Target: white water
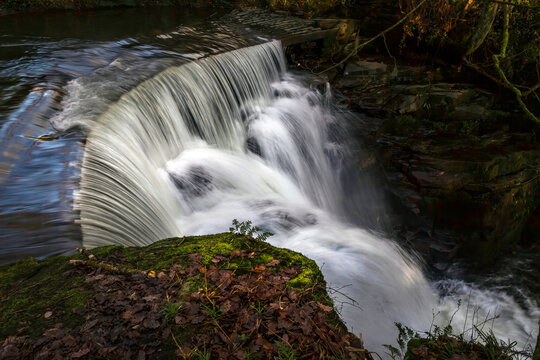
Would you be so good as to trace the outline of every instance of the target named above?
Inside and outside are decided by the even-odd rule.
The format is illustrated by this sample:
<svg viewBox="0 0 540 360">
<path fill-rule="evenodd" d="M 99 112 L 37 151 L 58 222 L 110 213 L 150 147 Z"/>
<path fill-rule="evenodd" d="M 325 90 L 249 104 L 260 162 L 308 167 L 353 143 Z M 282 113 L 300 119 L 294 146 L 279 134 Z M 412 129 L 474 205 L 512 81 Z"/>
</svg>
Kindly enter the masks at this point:
<svg viewBox="0 0 540 360">
<path fill-rule="evenodd" d="M 339 125 L 342 120 L 326 104 L 325 95 L 304 87 L 286 72 L 281 46 L 277 41 L 220 55 L 166 70 L 125 95 L 99 118 L 88 137 L 77 204 L 80 210 L 84 246 L 91 247 L 107 244 L 144 245 L 166 237 L 227 231 L 232 219 L 251 220 L 260 227 L 277 234 L 269 239 L 272 244 L 296 250 L 317 261 L 330 285 L 335 288 L 347 286 L 340 291 L 358 302 L 354 307 L 344 295 L 334 294 L 347 326 L 357 334 L 361 332 L 367 347 L 382 354 L 381 344 L 394 342 L 397 331 L 393 322 L 400 322 L 418 330 L 427 330 L 432 322 L 432 312 L 440 312 L 435 321 L 445 326 L 457 307 L 458 298 L 468 299 L 480 319 L 496 310 L 502 316 L 493 326 L 497 335 L 524 343 L 535 330 L 539 313 L 534 302 L 525 310 L 509 296 L 493 291 L 483 291 L 463 283 L 455 283 L 445 298 L 440 298 L 426 279 L 420 265 L 389 239 L 349 224 L 344 204 L 348 196 L 340 181 L 340 173 L 345 170 L 346 148 L 332 139 L 330 129 Z M 463 307 L 453 318 L 455 328 L 460 329 L 471 315 Z"/>
</svg>

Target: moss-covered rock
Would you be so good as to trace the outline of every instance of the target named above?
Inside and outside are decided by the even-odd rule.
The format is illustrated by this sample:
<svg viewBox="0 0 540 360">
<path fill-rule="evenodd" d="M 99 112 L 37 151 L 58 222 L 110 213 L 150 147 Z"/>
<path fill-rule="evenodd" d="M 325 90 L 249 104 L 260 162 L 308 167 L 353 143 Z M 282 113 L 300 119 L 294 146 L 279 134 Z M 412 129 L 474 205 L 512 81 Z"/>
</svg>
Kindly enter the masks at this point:
<svg viewBox="0 0 540 360">
<path fill-rule="evenodd" d="M 26 259 L 0 268 L 0 345 L 0 358 L 68 357 L 83 358 L 131 358 L 144 355 L 150 358 L 195 357 L 208 354 L 215 358 L 244 358 L 250 355 L 260 358 L 286 350 L 301 353 L 313 351 L 322 356 L 328 355 L 364 359 L 369 357 L 362 348 L 362 341 L 349 333 L 332 306 L 323 276 L 315 262 L 294 251 L 277 248 L 249 236 L 230 233 L 212 235 L 166 239 L 145 247 L 108 246 L 82 251 L 74 256 L 58 256 L 43 260 Z"/>
<path fill-rule="evenodd" d="M 503 344 L 499 344 L 495 339 L 485 344 L 474 341 L 466 341 L 457 337 L 441 335 L 441 336 L 426 338 L 412 338 L 407 344 L 407 350 L 403 360 L 421 360 L 438 359 L 442 360 L 463 359 L 471 359 L 486 360 L 490 359 L 509 360 L 513 358 L 513 349 Z"/>
<path fill-rule="evenodd" d="M 17 334 L 28 334 L 34 338 L 38 337 L 47 329 L 51 327 L 56 323 L 61 322 L 67 326 L 74 326 L 83 322 L 84 318 L 77 314 L 77 309 L 83 308 L 92 290 L 84 281 L 85 274 L 69 265 L 69 258 L 60 256 L 40 261 L 29 258 L 10 265 L 0 267 L 0 303 L 2 310 L 0 314 L 0 339 Z"/>
<path fill-rule="evenodd" d="M 205 265 L 213 265 L 212 260 L 217 256 L 229 255 L 234 251 L 240 251 L 259 250 L 254 257 L 237 257 L 226 265 L 229 269 L 235 269 L 239 272 L 247 271 L 261 264 L 266 264 L 275 259 L 280 260 L 276 266 L 272 267 L 272 271 L 278 271 L 284 268 L 296 266 L 302 268 L 303 272 L 289 281 L 291 286 L 299 288 L 312 285 L 317 282 L 324 283 L 324 279 L 316 263 L 301 254 L 287 249 L 277 248 L 255 239 L 229 233 L 166 239 L 143 248 L 131 247 L 124 247 L 116 245 L 93 249 L 89 252 L 100 258 L 113 259 L 124 267 L 135 270 L 159 272 L 169 268 L 175 264 L 186 265 L 189 261 L 189 254 L 201 254 L 201 263 Z"/>
</svg>

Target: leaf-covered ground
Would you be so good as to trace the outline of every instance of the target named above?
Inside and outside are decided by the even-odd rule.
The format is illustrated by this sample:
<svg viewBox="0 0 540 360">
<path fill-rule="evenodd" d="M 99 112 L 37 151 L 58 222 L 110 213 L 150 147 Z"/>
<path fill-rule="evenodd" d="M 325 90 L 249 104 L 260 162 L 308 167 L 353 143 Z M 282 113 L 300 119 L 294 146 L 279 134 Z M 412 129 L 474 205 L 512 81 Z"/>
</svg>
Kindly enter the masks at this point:
<svg viewBox="0 0 540 360">
<path fill-rule="evenodd" d="M 144 248 L 103 247 L 69 257 L 55 257 L 40 262 L 30 259 L 0 268 L 0 305 L 3 311 L 0 315 L 0 358 L 66 359 L 119 359 L 184 358 L 209 359 L 371 359 L 359 338 L 347 332 L 332 306 L 322 275 L 314 262 L 295 252 L 277 248 L 245 236 L 226 233 L 217 235 L 165 240 Z"/>
</svg>

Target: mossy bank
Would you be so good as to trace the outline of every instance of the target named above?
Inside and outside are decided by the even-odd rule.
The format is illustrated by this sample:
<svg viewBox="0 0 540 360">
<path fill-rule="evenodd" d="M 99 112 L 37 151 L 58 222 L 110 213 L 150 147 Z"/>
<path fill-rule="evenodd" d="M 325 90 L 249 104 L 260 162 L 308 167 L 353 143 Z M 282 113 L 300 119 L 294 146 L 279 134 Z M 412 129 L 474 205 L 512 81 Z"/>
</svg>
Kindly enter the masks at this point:
<svg viewBox="0 0 540 360">
<path fill-rule="evenodd" d="M 142 248 L 127 248 L 120 246 L 108 246 L 82 252 L 72 256 L 58 256 L 39 261 L 27 259 L 0 268 L 0 303 L 3 310 L 0 316 L 0 358 L 51 358 L 55 357 L 92 358 L 130 357 L 151 358 L 195 357 L 205 355 L 215 358 L 266 358 L 268 354 L 303 353 L 307 351 L 328 357 L 369 358 L 369 353 L 364 350 L 360 339 L 349 333 L 334 310 L 323 276 L 315 262 L 294 251 L 277 248 L 249 236 L 229 233 L 213 235 L 167 239 Z"/>
</svg>

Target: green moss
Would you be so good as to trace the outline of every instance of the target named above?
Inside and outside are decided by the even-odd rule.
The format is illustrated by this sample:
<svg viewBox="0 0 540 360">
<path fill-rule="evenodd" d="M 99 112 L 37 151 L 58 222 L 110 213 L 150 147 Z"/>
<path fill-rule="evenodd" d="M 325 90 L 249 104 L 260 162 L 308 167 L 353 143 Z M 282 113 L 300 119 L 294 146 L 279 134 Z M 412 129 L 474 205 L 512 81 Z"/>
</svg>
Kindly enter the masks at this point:
<svg viewBox="0 0 540 360">
<path fill-rule="evenodd" d="M 266 266 L 268 270 L 276 272 L 289 268 L 296 268 L 302 271 L 287 284 L 298 290 L 309 289 L 306 301 L 317 301 L 327 305 L 333 305 L 326 291 L 326 283 L 316 263 L 299 253 L 289 250 L 274 247 L 267 243 L 241 235 L 229 233 L 222 234 L 166 239 L 145 247 L 108 246 L 89 250 L 98 259 L 92 263 L 97 266 L 100 261 L 128 272 L 135 270 L 157 272 L 170 268 L 173 264 L 185 265 L 191 263 L 190 255 L 199 254 L 202 265 L 216 265 L 223 268 L 237 269 L 236 275 L 249 271 L 258 266 Z M 0 340 L 8 336 L 17 334 L 19 329 L 28 328 L 18 334 L 28 334 L 35 338 L 39 337 L 44 331 L 60 322 L 66 327 L 73 327 L 83 322 L 84 318 L 72 310 L 85 307 L 87 300 L 93 293 L 93 286 L 84 282 L 87 271 L 69 264 L 69 259 L 85 259 L 84 255 L 78 254 L 70 257 L 59 256 L 40 261 L 26 259 L 7 266 L 0 267 L 0 304 L 3 310 L 0 314 Z M 181 289 L 187 294 L 204 289 L 204 280 L 198 275 L 181 279 Z M 217 256 L 225 256 L 229 258 L 232 251 L 242 251 L 243 256 L 233 256 L 230 261 L 212 262 Z M 336 327 L 344 327 L 337 316 L 333 313 L 328 316 L 330 325 Z M 174 331 L 177 336 L 182 338 L 182 328 Z M 272 260 L 280 260 L 276 265 L 267 266 Z M 50 310 L 53 315 L 45 319 L 44 314 Z M 251 253 L 255 256 L 245 256 Z"/>
<path fill-rule="evenodd" d="M 314 279 L 314 275 L 313 273 L 310 269 L 306 269 L 308 270 L 305 270 L 297 276 L 288 282 L 289 285 L 293 287 L 303 287 L 308 286 L 313 283 Z"/>
<path fill-rule="evenodd" d="M 182 292 L 188 294 L 198 291 L 200 291 L 204 289 L 204 282 L 198 277 L 200 276 L 195 276 L 193 277 L 187 277 L 182 283 Z"/>
<path fill-rule="evenodd" d="M 273 256 L 269 254 L 265 253 L 258 255 L 254 260 L 262 264 L 267 264 L 273 260 L 274 260 Z"/>
<path fill-rule="evenodd" d="M 0 305 L 2 309 L 0 316 L 0 339 L 17 334 L 27 334 L 34 338 L 39 337 L 45 330 L 54 326 L 54 324 L 61 323 L 67 326 L 74 326 L 83 322 L 84 318 L 74 313 L 72 309 L 84 307 L 90 291 L 89 285 L 85 284 L 83 275 L 77 272 L 68 262 L 68 257 L 59 256 L 40 261 L 32 259 L 26 259 L 10 265 L 0 267 Z M 44 316 L 49 311 L 53 314 L 46 319 Z"/>
<path fill-rule="evenodd" d="M 107 256 L 114 253 L 119 250 L 120 250 L 124 247 L 120 245 L 108 245 L 110 246 L 105 246 L 97 248 L 96 248 L 89 251 L 97 257 Z"/>
<path fill-rule="evenodd" d="M 436 335 L 426 332 L 427 338 L 413 338 L 408 341 L 404 360 L 419 360 L 427 358 L 423 354 L 428 354 L 434 358 L 444 360 L 451 360 L 456 358 L 475 359 L 488 359 L 511 360 L 516 353 L 515 344 L 508 344 L 500 343 L 490 335 L 484 333 L 479 339 L 473 341 L 464 340 L 461 336 L 445 335 Z"/>
<path fill-rule="evenodd" d="M 160 271 L 168 268 L 174 264 L 188 264 L 190 254 L 201 254 L 201 264 L 211 265 L 213 259 L 217 256 L 229 256 L 234 250 L 247 251 L 256 251 L 257 255 L 252 258 L 245 256 L 233 258 L 229 263 L 222 265 L 229 268 L 250 271 L 254 266 L 265 265 L 275 259 L 279 259 L 279 264 L 270 268 L 274 271 L 290 267 L 298 267 L 304 269 L 302 273 L 290 281 L 291 286 L 298 288 L 312 285 L 316 282 L 324 283 L 323 277 L 315 262 L 294 251 L 274 247 L 267 243 L 248 238 L 242 235 L 227 233 L 220 234 L 168 239 L 157 242 L 149 246 L 141 248 L 116 246 L 111 246 L 90 250 L 98 258 L 105 255 L 114 257 L 124 264 L 123 266 L 145 271 Z"/>
<path fill-rule="evenodd" d="M 420 347 L 429 343 L 429 340 L 425 338 L 413 338 L 408 341 L 407 345 L 407 349 L 406 353 L 404 357 L 404 360 L 415 360 L 420 358 L 412 352 L 412 349 L 415 349 Z"/>
<path fill-rule="evenodd" d="M 168 239 L 157 242 L 149 246 L 141 248 L 125 248 L 119 247 L 113 250 L 109 255 L 116 255 L 136 269 L 148 271 L 149 270 L 159 271 L 168 268 L 174 264 L 185 264 L 189 262 L 189 255 L 197 253 L 202 255 L 201 264 L 210 264 L 212 259 L 219 255 L 227 255 L 236 249 L 247 249 L 246 243 L 247 239 L 241 236 L 228 233 L 221 234 Z"/>
</svg>

